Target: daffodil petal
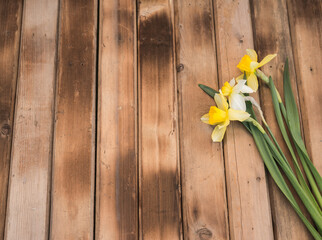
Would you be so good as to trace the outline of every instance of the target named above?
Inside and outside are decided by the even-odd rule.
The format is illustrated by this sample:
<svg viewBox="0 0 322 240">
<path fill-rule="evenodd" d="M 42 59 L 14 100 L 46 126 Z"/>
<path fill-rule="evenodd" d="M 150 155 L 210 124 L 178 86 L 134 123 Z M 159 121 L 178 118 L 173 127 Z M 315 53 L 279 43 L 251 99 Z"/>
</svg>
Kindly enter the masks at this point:
<svg viewBox="0 0 322 240">
<path fill-rule="evenodd" d="M 240 80 L 242 80 L 244 77 L 244 73 L 240 75 L 236 78 L 237 82 Z"/>
<path fill-rule="evenodd" d="M 243 87 L 246 83 L 246 80 L 239 80 L 237 84 L 233 87 L 232 92 L 233 93 L 240 93 Z"/>
<path fill-rule="evenodd" d="M 259 63 L 257 62 L 252 61 L 250 64 L 250 66 L 251 72 L 255 72 L 255 71 L 258 67 Z"/>
<path fill-rule="evenodd" d="M 229 83 L 231 87 L 234 87 L 236 83 L 235 78 L 233 78 Z"/>
<path fill-rule="evenodd" d="M 254 92 L 256 92 L 258 88 L 258 83 L 257 76 L 253 73 L 251 73 L 247 79 L 247 85 L 252 89 L 253 89 Z"/>
<path fill-rule="evenodd" d="M 214 99 L 219 109 L 224 110 L 222 111 L 227 111 L 228 109 L 228 104 L 226 99 L 223 95 L 222 93 L 218 94 L 215 94 L 215 95 Z"/>
<path fill-rule="evenodd" d="M 252 49 L 246 49 L 247 54 L 251 59 L 253 61 L 257 62 L 257 58 L 258 58 L 256 51 Z"/>
<path fill-rule="evenodd" d="M 213 142 L 221 142 L 223 139 L 227 127 L 225 126 L 223 126 L 217 125 L 213 131 L 211 137 Z"/>
<path fill-rule="evenodd" d="M 246 85 L 244 85 L 241 90 L 241 93 L 252 93 L 255 91 L 253 89 Z"/>
<path fill-rule="evenodd" d="M 230 124 L 230 122 L 229 118 L 225 118 L 227 119 L 222 123 L 218 125 L 220 129 L 221 128 L 226 127 Z"/>
<path fill-rule="evenodd" d="M 270 54 L 272 55 L 268 55 L 258 64 L 257 68 L 259 68 L 269 62 L 278 55 L 276 54 Z"/>
<path fill-rule="evenodd" d="M 242 121 L 240 122 L 244 121 L 250 117 L 250 114 L 244 111 L 232 109 L 229 109 L 228 112 L 229 120 L 234 121 Z"/>
<path fill-rule="evenodd" d="M 207 124 L 213 125 L 209 123 L 209 113 L 206 113 L 208 114 L 204 114 L 201 118 L 201 121 Z"/>
<path fill-rule="evenodd" d="M 229 98 L 230 108 L 233 109 L 237 110 L 246 111 L 246 106 L 244 97 L 242 95 L 235 93 L 236 94 L 231 94 L 231 96 Z"/>
</svg>

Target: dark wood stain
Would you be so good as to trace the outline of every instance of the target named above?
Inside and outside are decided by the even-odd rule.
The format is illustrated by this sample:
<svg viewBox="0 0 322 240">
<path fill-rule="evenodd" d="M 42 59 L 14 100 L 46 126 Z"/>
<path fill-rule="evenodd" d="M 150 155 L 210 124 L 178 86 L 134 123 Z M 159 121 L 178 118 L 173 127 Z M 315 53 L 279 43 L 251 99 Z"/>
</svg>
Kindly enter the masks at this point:
<svg viewBox="0 0 322 240">
<path fill-rule="evenodd" d="M 87 229 L 78 229 L 87 236 L 86 239 L 91 235 L 91 224 L 93 216 L 93 211 L 92 198 L 94 191 L 93 187 L 94 177 L 93 173 L 94 161 L 94 139 L 95 133 L 94 129 L 95 125 L 94 111 L 95 97 L 94 91 L 95 87 L 96 37 L 96 5 L 95 1 L 78 0 L 67 0 L 61 2 L 60 13 L 61 19 L 59 37 L 57 89 L 56 104 L 56 115 L 54 161 L 53 167 L 54 171 L 53 180 L 53 198 L 54 210 L 53 216 L 58 216 L 52 220 L 53 234 L 60 236 L 64 236 L 70 231 L 67 226 L 66 229 L 56 229 L 55 226 L 61 222 L 67 222 L 72 219 L 75 223 L 86 220 L 89 224 Z M 67 213 L 63 213 L 64 209 L 60 209 L 60 204 L 64 205 L 67 204 L 73 210 Z M 60 195 L 59 199 L 55 197 Z M 80 205 L 81 202 L 86 205 Z"/>
<path fill-rule="evenodd" d="M 138 190 L 136 144 L 136 105 L 135 94 L 137 87 L 135 72 L 136 62 L 134 53 L 136 49 L 134 36 L 136 35 L 135 19 L 134 15 L 136 11 L 135 2 L 131 0 L 123 0 L 111 2 L 101 2 L 100 21 L 100 55 L 98 83 L 99 90 L 98 103 L 98 140 L 97 144 L 98 152 L 97 161 L 101 163 L 97 165 L 96 220 L 96 237 L 107 238 L 112 235 L 119 236 L 119 239 L 126 239 L 133 240 L 138 239 Z M 105 122 L 107 117 L 112 122 L 111 125 L 115 130 L 110 136 L 106 129 L 107 127 Z M 118 221 L 113 223 L 113 227 L 105 228 L 105 222 L 108 218 Z M 113 88 L 113 96 L 109 96 L 102 90 L 103 86 L 109 89 Z M 111 207 L 106 211 L 103 205 L 110 204 L 109 199 L 116 202 L 114 208 Z M 106 143 L 114 146 L 111 154 L 105 152 L 107 148 Z M 107 185 L 102 179 L 108 178 L 108 175 L 112 175 Z M 107 104 L 105 100 L 114 98 L 113 104 Z M 106 69 L 105 63 L 113 65 L 114 70 L 110 68 Z M 115 48 L 117 50 L 112 53 L 108 51 Z M 113 167 L 109 166 L 110 162 Z"/>
<path fill-rule="evenodd" d="M 149 172 L 143 172 L 142 177 L 142 202 L 143 234 L 144 236 L 150 232 L 155 232 L 156 229 L 160 230 L 162 235 L 165 229 L 174 228 L 178 230 L 178 235 L 172 237 L 176 240 L 179 236 L 179 230 L 178 223 L 179 225 L 178 215 L 179 207 L 176 200 L 176 189 L 178 189 L 178 179 L 176 171 L 161 170 L 155 173 Z M 163 239 L 161 234 L 161 239 Z"/>
<path fill-rule="evenodd" d="M 213 27 L 214 28 L 212 12 L 211 14 L 210 9 L 204 9 L 202 13 L 193 15 L 193 29 L 195 33 L 196 34 L 200 34 L 201 32 L 204 34 L 209 35 L 210 39 L 211 37 Z M 194 3 L 197 4 L 197 3 L 198 2 Z"/>
<path fill-rule="evenodd" d="M 154 90 L 160 89 L 164 86 L 168 86 L 169 82 L 164 80 L 164 76 L 168 73 L 169 69 L 171 69 L 173 40 L 172 39 L 172 31 L 169 19 L 168 14 L 164 9 L 159 12 L 157 12 L 149 16 L 140 16 L 139 21 L 140 22 L 139 29 L 139 43 L 140 71 L 143 81 L 149 81 L 147 82 L 142 82 L 141 85 L 147 85 L 152 87 L 150 88 L 157 88 Z M 146 73 L 151 71 L 149 69 L 156 67 L 157 65 L 157 76 L 148 78 L 144 77 Z"/>
<path fill-rule="evenodd" d="M 300 0 L 290 0 L 290 5 L 291 3 L 294 7 L 293 8 L 295 12 L 296 10 L 296 15 L 297 19 L 305 18 L 306 20 L 304 21 L 315 21 L 321 19 L 321 17 L 322 5 L 320 0 L 304 0 L 306 1 Z"/>
<path fill-rule="evenodd" d="M 119 106 L 122 108 L 118 110 L 118 140 L 119 152 L 117 161 L 116 186 L 117 200 L 116 214 L 119 220 L 120 238 L 132 240 L 138 239 L 138 204 L 137 167 L 136 146 L 135 119 L 136 111 L 133 88 L 137 88 L 137 84 L 134 83 L 132 74 L 134 68 L 130 63 L 125 66 L 132 69 L 124 70 L 128 73 L 126 78 L 118 79 L 118 91 L 123 94 L 119 94 Z M 133 3 L 125 3 L 118 2 L 117 16 L 118 20 L 118 44 L 121 52 L 127 52 L 131 57 L 133 52 L 134 30 L 133 26 L 135 6 L 130 7 Z M 122 97 L 124 93 L 128 97 Z M 118 70 L 122 71 L 123 69 Z"/>
<path fill-rule="evenodd" d="M 56 131 L 58 139 L 64 138 L 64 141 L 71 143 L 77 147 L 74 152 L 69 152 L 69 147 L 62 149 L 56 149 L 54 150 L 64 152 L 64 165 L 62 174 L 65 190 L 70 193 L 68 198 L 75 199 L 78 195 L 72 194 L 71 189 L 88 194 L 90 184 L 92 180 L 91 171 L 93 147 L 92 144 L 93 134 L 92 130 L 94 125 L 93 113 L 95 78 L 94 80 L 95 70 L 95 35 L 95 30 L 93 14 L 93 4 L 86 1 L 63 1 L 61 17 L 62 17 L 59 44 L 59 61 L 58 65 L 59 69 L 57 97 L 57 112 L 64 112 L 57 115 L 57 129 L 62 129 L 63 131 Z"/>
<path fill-rule="evenodd" d="M 9 174 L 10 154 L 12 138 L 13 113 L 14 109 L 14 100 L 16 88 L 16 83 L 18 68 L 19 42 L 21 25 L 22 5 L 22 0 L 1 0 L 0 3 L 0 97 L 0 157 L 0 233 L 0 239 L 2 239 L 4 232 L 4 227 L 6 211 L 7 193 L 8 178 Z"/>
<path fill-rule="evenodd" d="M 116 182 L 117 192 L 117 201 L 118 205 L 116 209 L 119 220 L 121 233 L 120 236 L 121 239 L 126 239 L 133 240 L 138 239 L 137 224 L 138 219 L 137 196 L 137 174 L 136 176 L 137 167 L 135 149 L 130 149 L 126 146 L 125 140 L 123 140 L 124 144 L 120 143 L 120 154 L 117 160 L 118 166 L 118 170 Z"/>
<path fill-rule="evenodd" d="M 180 223 L 179 225 L 180 212 L 177 195 L 178 183 L 178 170 L 163 169 L 162 165 L 167 164 L 160 162 L 165 161 L 172 165 L 171 161 L 176 161 L 176 154 L 170 155 L 168 154 L 175 152 L 175 145 L 169 146 L 171 140 L 175 135 L 175 126 L 170 116 L 174 113 L 174 106 L 175 102 L 174 91 L 174 80 L 173 76 L 175 69 L 173 51 L 173 32 L 169 6 L 160 4 L 157 0 L 155 4 L 143 4 L 153 9 L 146 8 L 143 14 L 140 8 L 138 21 L 139 61 L 139 68 L 140 76 L 139 83 L 140 91 L 139 89 L 140 115 L 142 128 L 139 133 L 140 139 L 144 142 L 142 147 L 144 152 L 141 155 L 142 162 L 141 177 L 141 207 L 142 213 L 141 218 L 143 239 L 149 236 L 153 236 L 158 239 L 163 239 L 170 233 L 176 232 L 172 239 L 180 239 Z M 152 160 L 160 166 L 155 168 L 150 165 L 149 160 L 152 157 L 160 160 Z M 166 124 L 173 125 L 173 130 L 165 133 Z M 156 130 L 155 135 L 148 130 L 153 126 Z"/>
</svg>

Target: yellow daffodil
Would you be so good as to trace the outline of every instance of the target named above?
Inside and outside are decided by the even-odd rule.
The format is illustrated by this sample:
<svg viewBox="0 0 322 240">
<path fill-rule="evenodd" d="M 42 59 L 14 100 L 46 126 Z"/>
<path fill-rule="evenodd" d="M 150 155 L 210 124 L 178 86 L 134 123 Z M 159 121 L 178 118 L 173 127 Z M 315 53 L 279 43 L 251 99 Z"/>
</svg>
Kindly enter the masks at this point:
<svg viewBox="0 0 322 240">
<path fill-rule="evenodd" d="M 222 93 L 218 94 L 215 94 L 214 98 L 217 105 L 217 107 L 215 106 L 211 106 L 208 114 L 203 115 L 201 119 L 204 123 L 212 125 L 217 125 L 213 131 L 211 136 L 214 143 L 215 142 L 221 142 L 224 136 L 227 127 L 230 123 L 230 121 L 244 121 L 250 117 L 250 114 L 244 111 L 231 109 L 229 107 L 226 99 Z"/>
<path fill-rule="evenodd" d="M 253 89 L 256 92 L 258 88 L 258 82 L 256 74 L 256 70 L 272 60 L 276 55 L 277 54 L 272 54 L 268 55 L 259 63 L 257 62 L 258 60 L 257 54 L 255 50 L 251 49 L 246 49 L 247 54 L 241 60 L 237 66 L 243 74 L 238 77 L 237 80 L 242 79 L 244 74 L 244 72 L 246 72 L 247 80 L 247 85 Z"/>
<path fill-rule="evenodd" d="M 237 84 L 236 83 L 235 79 L 233 78 L 229 83 L 225 82 L 223 87 L 222 87 L 221 91 L 224 96 L 228 98 L 230 107 L 233 109 L 238 110 L 246 111 L 245 97 L 244 97 L 243 93 L 254 93 L 253 89 L 246 85 L 246 80 L 239 80 Z"/>
</svg>

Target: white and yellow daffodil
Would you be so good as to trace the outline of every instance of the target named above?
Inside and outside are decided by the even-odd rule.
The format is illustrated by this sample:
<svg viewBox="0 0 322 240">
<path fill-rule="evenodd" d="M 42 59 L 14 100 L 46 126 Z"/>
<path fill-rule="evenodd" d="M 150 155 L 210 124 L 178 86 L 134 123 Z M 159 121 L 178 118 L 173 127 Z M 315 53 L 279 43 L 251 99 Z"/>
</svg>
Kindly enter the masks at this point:
<svg viewBox="0 0 322 240">
<path fill-rule="evenodd" d="M 221 142 L 223 138 L 226 131 L 227 126 L 230 124 L 230 121 L 239 121 L 243 122 L 244 121 L 250 117 L 250 114 L 244 111 L 239 110 L 235 110 L 230 108 L 226 99 L 222 93 L 218 94 L 215 94 L 214 98 L 217 105 L 217 107 L 215 106 L 211 106 L 209 112 L 201 117 L 201 119 L 204 123 L 212 125 L 217 125 L 213 131 L 211 137 L 214 143 L 215 142 Z"/>
<path fill-rule="evenodd" d="M 237 80 L 242 79 L 244 74 L 245 73 L 246 73 L 247 81 L 247 85 L 253 89 L 256 92 L 258 88 L 258 82 L 256 74 L 256 70 L 272 60 L 272 59 L 276 57 L 277 54 L 273 54 L 267 55 L 260 63 L 256 62 L 258 61 L 258 57 L 256 51 L 252 49 L 247 49 L 246 51 L 247 53 L 241 60 L 237 66 L 243 74 L 238 77 Z"/>
<path fill-rule="evenodd" d="M 246 80 L 239 80 L 237 84 L 236 83 L 235 79 L 233 78 L 229 83 L 227 82 L 226 81 L 221 89 L 222 94 L 226 97 L 228 98 L 230 107 L 233 109 L 237 110 L 246 111 L 245 97 L 244 97 L 243 93 L 254 93 L 253 89 L 246 85 Z"/>
</svg>

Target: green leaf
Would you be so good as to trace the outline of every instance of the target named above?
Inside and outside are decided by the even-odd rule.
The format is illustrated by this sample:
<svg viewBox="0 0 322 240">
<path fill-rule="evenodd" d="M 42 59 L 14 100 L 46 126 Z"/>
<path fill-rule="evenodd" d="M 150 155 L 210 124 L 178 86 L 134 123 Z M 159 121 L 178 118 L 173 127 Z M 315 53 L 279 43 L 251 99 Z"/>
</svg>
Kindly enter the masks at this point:
<svg viewBox="0 0 322 240">
<path fill-rule="evenodd" d="M 304 159 L 315 179 L 320 191 L 322 191 L 322 178 L 321 176 L 313 164 L 309 156 L 305 147 L 304 140 L 303 142 L 302 138 L 298 138 L 294 136 L 292 130 L 290 129 L 291 134 L 295 143 L 303 156 Z M 312 182 L 313 185 L 316 184 Z M 300 153 L 299 154 L 300 156 Z"/>
<path fill-rule="evenodd" d="M 310 215 L 316 224 L 317 228 L 318 228 L 319 232 L 322 232 L 322 217 L 320 209 L 319 209 L 306 192 L 301 186 L 297 180 L 293 172 L 291 167 L 287 164 L 286 163 L 283 158 L 270 139 L 267 134 L 263 134 L 263 138 L 264 137 L 272 152 L 273 157 L 274 157 L 284 172 L 297 193 L 306 208 L 310 214 Z"/>
<path fill-rule="evenodd" d="M 291 153 L 292 153 L 293 149 L 284 124 L 283 119 L 281 112 L 277 93 L 276 88 L 271 77 L 269 77 L 269 87 L 271 92 L 274 110 L 276 119 L 281 132 L 284 140 L 287 146 Z"/>
<path fill-rule="evenodd" d="M 319 204 L 319 205 L 321 209 L 322 203 L 322 199 L 321 195 L 312 175 L 309 167 L 308 166 L 307 161 L 305 158 L 305 157 L 302 152 L 296 144 L 295 145 L 296 148 L 300 159 L 304 170 L 306 174 L 308 180 L 311 186 L 313 192 L 316 197 L 316 199 Z"/>
<path fill-rule="evenodd" d="M 252 107 L 252 103 L 248 101 L 246 101 L 246 112 L 248 112 L 251 116 L 253 118 L 256 120 L 256 116 L 255 115 Z M 244 121 L 243 123 L 242 121 L 242 123 L 248 131 L 252 134 L 249 124 L 249 123 Z"/>
<path fill-rule="evenodd" d="M 294 164 L 296 173 L 296 175 L 301 185 L 319 210 L 320 210 L 321 202 L 321 197 L 320 195 L 316 193 L 318 203 L 317 203 L 308 186 L 303 175 L 299 165 L 292 145 L 287 133 L 282 116 L 282 115 L 281 111 L 285 115 L 282 103 L 279 103 L 277 94 L 278 94 L 275 86 L 271 77 L 269 77 L 269 89 L 270 87 L 272 97 L 275 114 L 278 124 L 284 140 L 291 154 L 292 160 Z M 269 133 L 271 134 L 274 141 L 280 153 L 283 157 L 285 161 L 289 166 L 289 164 L 285 156 L 279 146 L 268 126 Z M 306 171 L 307 176 L 309 174 L 311 173 Z M 309 180 L 311 180 L 310 177 Z M 315 190 L 314 187 L 313 190 Z M 282 111 L 281 110 L 282 107 Z"/>
<path fill-rule="evenodd" d="M 198 84 L 199 87 L 206 93 L 211 97 L 214 98 L 215 94 L 218 94 L 219 92 L 213 89 L 212 88 L 202 84 Z"/>
<path fill-rule="evenodd" d="M 289 73 L 289 67 L 288 60 L 287 58 L 285 64 L 284 68 L 283 85 L 283 86 L 285 102 L 287 118 L 288 123 L 290 128 L 293 132 L 295 134 L 299 137 L 301 137 L 301 131 L 299 115 L 297 108 L 296 102 L 294 97 L 291 85 Z"/>
<path fill-rule="evenodd" d="M 311 186 L 315 195 L 316 195 L 317 199 L 321 207 L 322 200 L 321 195 L 317 188 L 316 184 L 317 183 L 320 191 L 322 191 L 322 180 L 321 176 L 313 164 L 308 154 L 303 140 L 301 135 L 301 131 L 299 115 L 294 95 L 291 86 L 289 73 L 289 69 L 288 58 L 285 63 L 284 72 L 283 84 L 285 101 L 285 109 L 282 108 L 285 120 L 286 120 L 292 137 L 295 143 L 298 147 L 297 150 L 299 155 L 302 155 L 301 160 L 305 160 L 306 164 L 309 168 L 304 168 Z M 316 181 L 316 183 L 314 181 L 312 177 L 311 179 L 311 174 L 308 169 L 311 171 Z"/>
<path fill-rule="evenodd" d="M 321 240 L 321 236 L 307 219 L 302 212 L 294 198 L 283 177 L 275 161 L 264 137 L 262 133 L 253 125 L 249 124 L 251 130 L 256 144 L 262 158 L 265 164 L 273 179 L 282 192 L 286 197 L 302 221 L 311 233 L 315 240 Z"/>
</svg>

